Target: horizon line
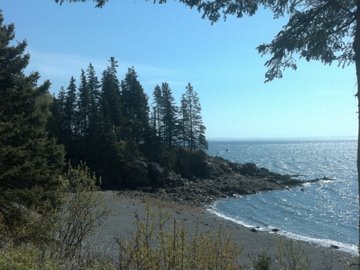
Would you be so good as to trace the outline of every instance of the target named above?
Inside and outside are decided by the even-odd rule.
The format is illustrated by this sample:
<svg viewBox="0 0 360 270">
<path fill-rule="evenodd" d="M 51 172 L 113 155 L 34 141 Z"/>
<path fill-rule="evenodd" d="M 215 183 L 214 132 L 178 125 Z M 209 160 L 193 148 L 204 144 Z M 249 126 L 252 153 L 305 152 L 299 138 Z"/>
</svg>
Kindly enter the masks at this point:
<svg viewBox="0 0 360 270">
<path fill-rule="evenodd" d="M 206 140 L 211 141 L 269 141 L 290 140 L 357 140 L 357 136 L 306 136 L 302 137 L 236 137 L 215 137 L 209 138 Z"/>
</svg>

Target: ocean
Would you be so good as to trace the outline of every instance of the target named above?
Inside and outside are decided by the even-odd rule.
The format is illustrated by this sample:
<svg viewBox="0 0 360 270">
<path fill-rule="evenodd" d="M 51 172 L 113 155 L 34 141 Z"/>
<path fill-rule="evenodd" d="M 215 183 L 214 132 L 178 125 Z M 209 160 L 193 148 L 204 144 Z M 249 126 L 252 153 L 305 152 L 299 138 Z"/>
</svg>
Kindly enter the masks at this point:
<svg viewBox="0 0 360 270">
<path fill-rule="evenodd" d="M 248 227 L 255 227 L 259 230 L 267 231 L 271 234 L 273 229 L 278 229 L 279 233 L 291 238 L 312 242 L 326 246 L 334 245 L 346 252 L 357 254 L 357 246 L 359 239 L 357 226 L 359 212 L 356 161 L 357 141 L 352 139 L 305 139 L 303 140 L 270 140 L 248 141 L 244 140 L 232 141 L 209 141 L 208 154 L 215 156 L 219 156 L 234 162 L 243 163 L 250 162 L 278 173 L 295 175 L 304 180 L 326 177 L 333 179 L 310 183 L 289 190 L 264 192 L 253 195 L 241 196 L 217 201 L 209 206 L 208 210 L 217 215 Z"/>
</svg>

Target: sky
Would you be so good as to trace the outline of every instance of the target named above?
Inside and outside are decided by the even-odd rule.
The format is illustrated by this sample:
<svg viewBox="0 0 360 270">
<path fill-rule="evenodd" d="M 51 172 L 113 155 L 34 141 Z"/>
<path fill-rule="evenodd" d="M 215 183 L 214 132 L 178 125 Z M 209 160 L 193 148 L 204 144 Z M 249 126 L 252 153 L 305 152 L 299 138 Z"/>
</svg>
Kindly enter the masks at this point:
<svg viewBox="0 0 360 270">
<path fill-rule="evenodd" d="M 6 24 L 15 23 L 16 41 L 27 40 L 31 60 L 27 72 L 36 71 L 40 72 L 41 80 L 49 79 L 52 83 L 51 92 L 56 94 L 62 85 L 67 88 L 71 75 L 79 81 L 81 69 L 86 69 L 91 62 L 96 69 L 99 79 L 111 56 L 119 62 L 118 76 L 121 81 L 129 68 L 133 66 L 143 87 L 151 102 L 152 92 L 157 84 L 168 82 L 178 104 L 188 82 L 192 84 L 200 99 L 204 124 L 207 128 L 206 135 L 208 139 L 247 139 L 337 137 L 357 137 L 357 115 L 355 66 L 351 65 L 343 69 L 334 64 L 330 66 L 325 66 L 319 62 L 298 61 L 298 69 L 285 71 L 283 78 L 264 84 L 266 69 L 263 65 L 270 56 L 260 56 L 256 50 L 257 45 L 270 42 L 286 22 L 284 18 L 274 20 L 270 11 L 260 10 L 254 17 L 237 18 L 229 17 L 225 22 L 221 21 L 212 25 L 197 12 L 176 1 L 161 5 L 143 0 L 111 0 L 101 9 L 95 8 L 93 2 L 57 5 L 54 0 L 1 0 L 0 5 Z"/>
</svg>

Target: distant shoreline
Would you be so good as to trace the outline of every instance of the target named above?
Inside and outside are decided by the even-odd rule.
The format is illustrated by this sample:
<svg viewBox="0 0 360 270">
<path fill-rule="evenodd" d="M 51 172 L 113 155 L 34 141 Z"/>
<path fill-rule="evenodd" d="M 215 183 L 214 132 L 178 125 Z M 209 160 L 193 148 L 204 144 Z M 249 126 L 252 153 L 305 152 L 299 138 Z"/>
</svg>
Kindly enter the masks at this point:
<svg viewBox="0 0 360 270">
<path fill-rule="evenodd" d="M 208 142 L 273 142 L 290 141 L 288 142 L 295 141 L 306 141 L 304 142 L 313 141 L 342 141 L 340 140 L 349 141 L 357 141 L 357 137 L 355 136 L 336 136 L 332 137 L 255 137 L 233 138 L 207 138 Z"/>
</svg>

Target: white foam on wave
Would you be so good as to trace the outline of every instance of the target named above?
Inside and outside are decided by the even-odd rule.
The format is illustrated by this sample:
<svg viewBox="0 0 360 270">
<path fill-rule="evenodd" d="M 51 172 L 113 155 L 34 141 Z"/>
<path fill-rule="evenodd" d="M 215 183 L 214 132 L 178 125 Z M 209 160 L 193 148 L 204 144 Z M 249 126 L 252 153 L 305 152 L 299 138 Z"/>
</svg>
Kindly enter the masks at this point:
<svg viewBox="0 0 360 270">
<path fill-rule="evenodd" d="M 277 234 L 296 240 L 305 241 L 305 242 L 314 243 L 320 246 L 327 247 L 335 246 L 339 248 L 339 250 L 344 252 L 349 253 L 354 256 L 358 256 L 358 248 L 356 245 L 338 242 L 333 240 L 316 238 L 296 234 L 286 231 L 281 230 L 280 228 L 276 228 L 271 226 L 266 227 L 260 227 L 252 225 L 238 219 L 233 218 L 226 215 L 216 210 L 216 203 L 212 204 L 206 210 L 211 213 L 223 219 L 228 220 L 245 227 L 250 228 L 257 228 L 255 230 L 268 232 L 274 234 L 273 229 L 278 229 Z"/>
<path fill-rule="evenodd" d="M 235 223 L 243 226 L 249 228 L 255 228 L 260 231 L 265 231 L 265 229 L 257 226 L 251 225 L 243 221 L 241 221 L 237 219 L 227 216 L 219 212 L 215 209 L 216 208 L 211 206 L 205 210 L 223 219 L 231 221 Z"/>
</svg>

